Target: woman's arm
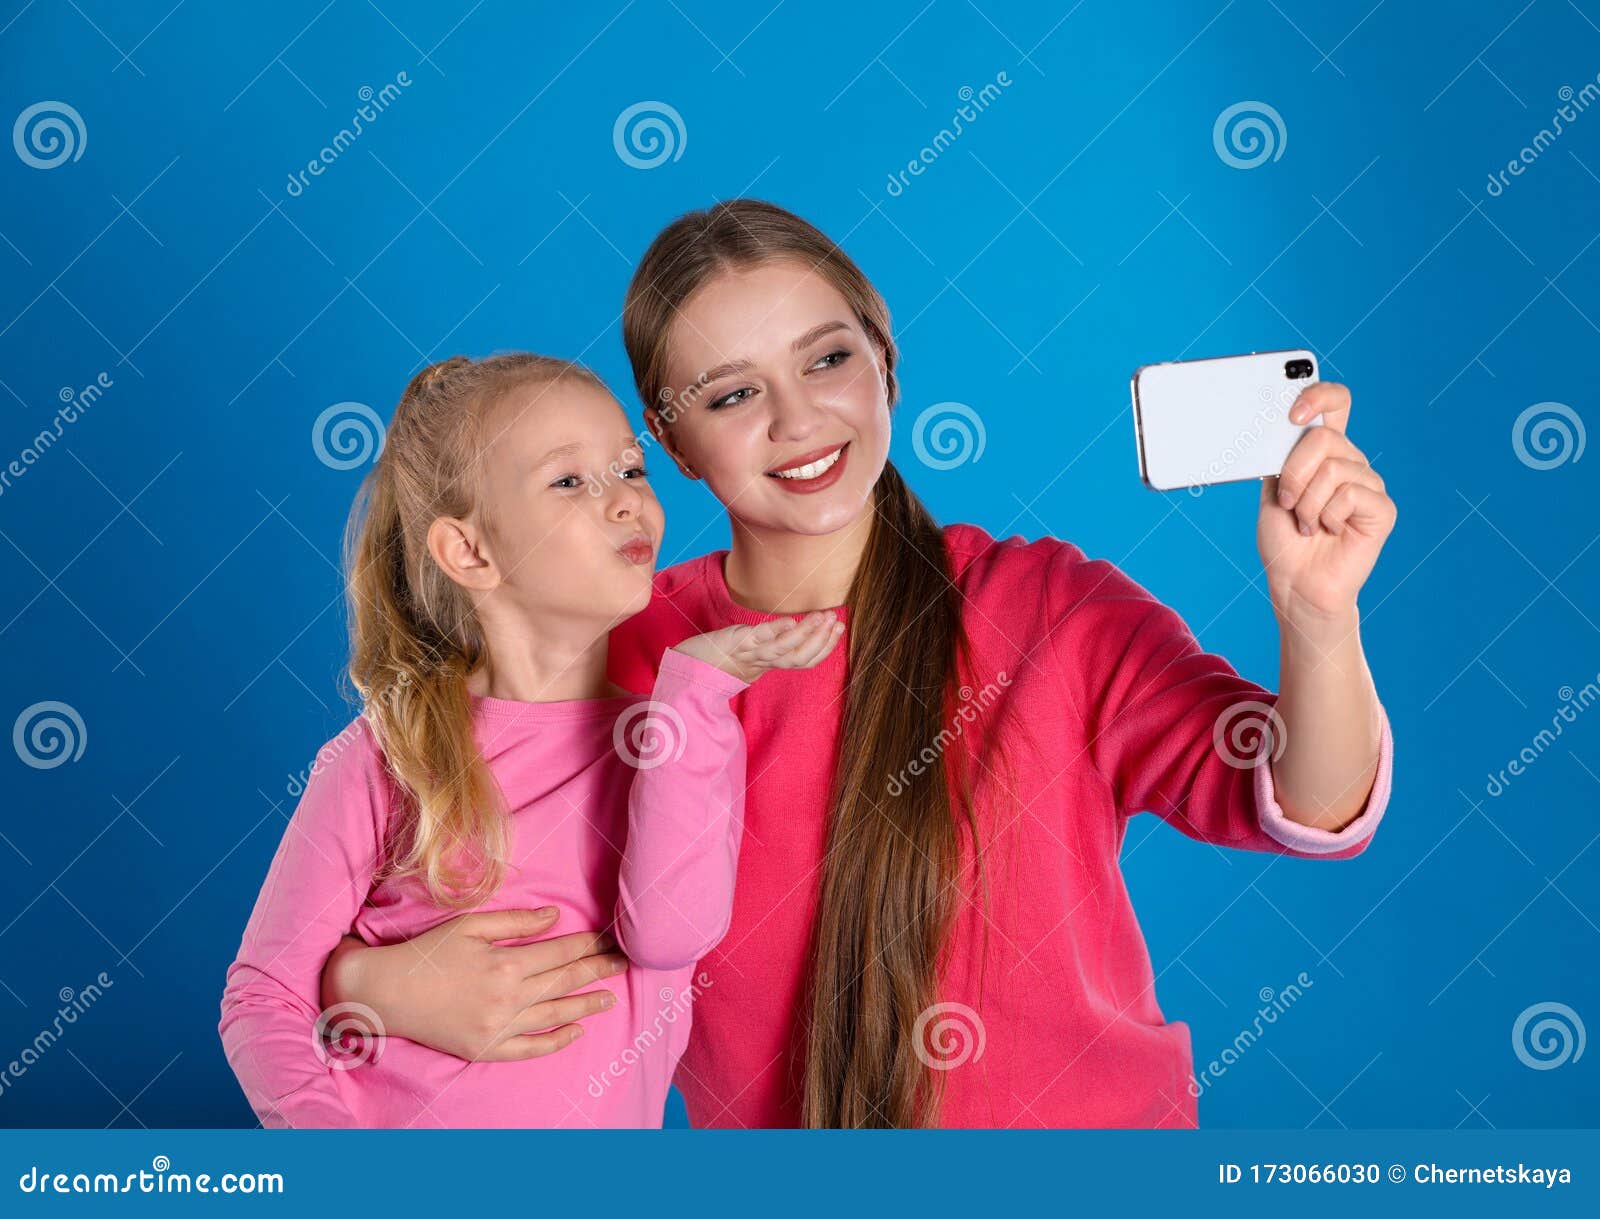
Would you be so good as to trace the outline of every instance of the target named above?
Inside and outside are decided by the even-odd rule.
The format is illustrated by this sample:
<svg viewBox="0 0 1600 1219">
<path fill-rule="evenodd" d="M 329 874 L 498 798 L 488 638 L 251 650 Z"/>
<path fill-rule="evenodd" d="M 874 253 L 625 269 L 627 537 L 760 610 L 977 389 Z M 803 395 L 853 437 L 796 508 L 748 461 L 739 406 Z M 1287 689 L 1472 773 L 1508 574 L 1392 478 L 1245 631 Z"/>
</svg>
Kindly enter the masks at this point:
<svg viewBox="0 0 1600 1219">
<path fill-rule="evenodd" d="M 320 982 L 324 1007 L 356 1002 L 376 1012 L 386 1031 L 468 1061 L 509 1061 L 540 1057 L 564 1048 L 583 1033 L 579 1020 L 614 1006 L 612 991 L 581 989 L 625 970 L 627 963 L 609 933 L 579 932 L 516 946 L 500 943 L 542 935 L 556 926 L 557 912 L 514 910 L 465 914 L 409 940 L 385 946 L 368 946 L 357 937 L 346 937 L 330 954 Z"/>
<path fill-rule="evenodd" d="M 1324 423 L 1303 434 L 1277 478 L 1263 480 L 1257 536 L 1280 633 L 1280 686 L 1271 769 L 1277 800 L 1288 820 L 1313 829 L 1337 832 L 1359 815 L 1378 776 L 1385 728 L 1374 685 L 1362 651 L 1357 597 L 1395 523 L 1397 512 L 1381 478 L 1345 434 L 1352 399 L 1346 386 L 1325 381 L 1304 390 L 1290 411 L 1290 422 L 1302 423 L 1321 412 Z"/>
</svg>

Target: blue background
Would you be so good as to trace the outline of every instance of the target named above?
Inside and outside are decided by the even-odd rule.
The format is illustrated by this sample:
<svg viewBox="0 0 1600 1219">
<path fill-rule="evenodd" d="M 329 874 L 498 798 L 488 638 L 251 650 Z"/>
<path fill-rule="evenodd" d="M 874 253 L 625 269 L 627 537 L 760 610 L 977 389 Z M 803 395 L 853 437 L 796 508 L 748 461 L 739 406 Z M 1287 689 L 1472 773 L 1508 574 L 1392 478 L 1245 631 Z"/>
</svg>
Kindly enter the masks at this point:
<svg viewBox="0 0 1600 1219">
<path fill-rule="evenodd" d="M 1275 684 L 1276 638 L 1253 545 L 1254 485 L 1157 496 L 1138 481 L 1126 378 L 1148 361 L 1306 345 L 1356 394 L 1352 434 L 1388 479 L 1401 519 L 1363 599 L 1366 647 L 1399 744 L 1395 796 L 1379 840 L 1357 861 L 1334 865 L 1215 852 L 1142 817 L 1129 837 L 1126 867 L 1169 1019 L 1189 1021 L 1201 1065 L 1252 1023 L 1262 992 L 1310 976 L 1304 998 L 1201 1099 L 1202 1124 L 1219 1127 L 1563 1126 L 1594 1122 L 1598 1054 L 1533 1071 L 1512 1050 L 1512 1024 L 1531 1005 L 1557 1001 L 1594 1020 L 1600 943 L 1600 715 L 1579 720 L 1498 798 L 1485 785 L 1600 669 L 1592 456 L 1539 471 L 1517 459 L 1512 424 L 1530 404 L 1556 400 L 1593 422 L 1600 290 L 1600 113 L 1585 113 L 1495 198 L 1486 184 L 1600 68 L 1600 4 L 1557 0 L 1466 5 L 1101 1 L 1048 7 L 947 1 L 826 8 L 806 4 L 441 5 L 333 0 L 258 7 L 9 0 L 0 17 L 0 119 L 55 98 L 77 109 L 87 134 L 80 158 L 43 171 L 0 147 L 0 460 L 52 425 L 61 392 L 109 377 L 105 397 L 0 495 L 2 725 L 45 699 L 75 707 L 88 737 L 80 760 L 40 770 L 3 748 L 0 1057 L 18 1053 L 102 969 L 114 985 L 0 1100 L 4 1125 L 231 1125 L 251 1122 L 214 1034 L 222 976 L 293 803 L 285 784 L 352 715 L 335 693 L 344 648 L 337 537 L 362 469 L 330 469 L 312 449 L 313 422 L 331 404 L 358 400 L 384 415 L 423 360 L 523 346 L 591 363 L 637 416 L 616 321 L 632 263 L 670 217 L 718 198 L 754 193 L 795 209 L 847 246 L 891 302 L 904 362 L 895 458 L 939 517 L 1032 536 L 1051 532 L 1124 566 L 1248 676 Z M 924 407 L 949 400 L 970 405 L 987 433 L 982 458 L 945 471 L 917 462 L 908 432 Z M 1281 157 L 1247 170 L 1225 164 L 1211 138 L 1215 117 L 1239 100 L 1267 101 L 1282 118 Z M 612 143 L 616 116 L 641 100 L 664 100 L 681 115 L 681 156 L 647 171 L 627 164 Z M 727 544 L 723 517 L 705 490 L 663 470 L 670 561 Z M 413 83 L 319 178 L 291 197 L 288 179 L 351 121 L 361 87 L 380 88 L 403 70 Z M 962 87 L 980 89 L 1003 71 L 1012 84 L 897 196 L 888 180 L 952 121 Z"/>
</svg>

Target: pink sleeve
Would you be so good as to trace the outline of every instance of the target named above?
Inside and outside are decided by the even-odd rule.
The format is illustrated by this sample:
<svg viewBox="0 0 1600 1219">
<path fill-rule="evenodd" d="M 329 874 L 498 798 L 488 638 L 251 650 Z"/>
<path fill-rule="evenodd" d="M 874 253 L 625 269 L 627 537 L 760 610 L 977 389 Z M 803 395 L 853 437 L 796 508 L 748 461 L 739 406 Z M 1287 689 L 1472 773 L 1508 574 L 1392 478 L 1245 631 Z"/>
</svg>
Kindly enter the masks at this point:
<svg viewBox="0 0 1600 1219">
<path fill-rule="evenodd" d="M 312 775 L 280 843 L 246 929 L 237 958 L 227 972 L 219 1030 L 227 1058 L 259 1120 L 267 1127 L 349 1127 L 358 1123 L 335 1083 L 338 1069 L 327 1059 L 315 1027 L 321 1012 L 320 977 L 330 953 L 350 928 L 374 881 L 387 790 L 380 759 L 365 722 L 359 720 L 318 753 L 320 769 Z"/>
<path fill-rule="evenodd" d="M 630 794 L 628 835 L 621 863 L 615 934 L 624 953 L 640 966 L 664 970 L 690 966 L 720 941 L 730 920 L 737 858 L 742 834 L 745 786 L 745 742 L 741 726 L 728 701 L 749 684 L 672 648 L 662 658 L 650 700 L 631 705 L 619 727 L 618 748 L 636 769 Z"/>
<path fill-rule="evenodd" d="M 1382 818 L 1391 786 L 1393 743 L 1387 717 L 1380 705 L 1380 752 L 1376 779 L 1362 814 L 1338 832 L 1309 828 L 1290 821 L 1276 801 L 1268 756 L 1278 694 L 1240 676 L 1224 658 L 1204 651 L 1179 616 L 1109 562 L 1086 560 L 1073 548 L 1075 559 L 1056 564 L 1051 578 L 1063 600 L 1052 638 L 1060 658 L 1076 653 L 1089 755 L 1112 789 L 1121 816 L 1151 810 L 1191 838 L 1220 846 L 1314 858 L 1347 858 L 1363 852 Z"/>
</svg>

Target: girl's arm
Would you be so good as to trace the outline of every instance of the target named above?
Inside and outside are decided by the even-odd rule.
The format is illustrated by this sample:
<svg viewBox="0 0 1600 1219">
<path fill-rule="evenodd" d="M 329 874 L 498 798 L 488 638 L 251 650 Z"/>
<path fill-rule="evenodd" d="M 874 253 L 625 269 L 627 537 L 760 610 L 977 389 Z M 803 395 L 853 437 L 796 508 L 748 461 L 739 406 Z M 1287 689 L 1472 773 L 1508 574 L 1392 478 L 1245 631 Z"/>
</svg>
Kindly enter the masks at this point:
<svg viewBox="0 0 1600 1219">
<path fill-rule="evenodd" d="M 671 969 L 692 965 L 723 938 L 731 916 L 737 856 L 742 835 L 746 764 L 744 734 L 728 700 L 770 669 L 810 669 L 827 656 L 842 636 L 843 626 L 834 614 L 824 611 L 789 620 L 725 628 L 689 638 L 664 653 L 650 701 L 632 705 L 617 726 L 616 741 L 622 756 L 638 769 L 630 793 L 629 832 L 621 866 L 615 930 L 620 945 L 632 961 L 650 968 Z"/>
<path fill-rule="evenodd" d="M 737 858 L 742 835 L 746 764 L 744 736 L 728 700 L 748 686 L 749 682 L 678 649 L 666 651 L 649 701 L 631 705 L 617 726 L 618 753 L 637 770 L 631 786 L 627 840 L 622 857 L 614 929 L 620 947 L 635 964 L 664 971 L 691 965 L 723 938 L 730 920 Z"/>
<path fill-rule="evenodd" d="M 367 724 L 357 720 L 350 739 L 310 781 L 280 843 L 246 929 L 237 958 L 227 971 L 219 1029 L 226 1056 L 259 1120 L 267 1127 L 349 1127 L 358 1123 L 335 1081 L 343 1063 L 326 1050 L 321 1034 L 320 974 L 330 953 L 352 925 L 376 873 L 386 788 Z M 365 1024 L 362 1012 L 327 1012 L 330 1028 Z"/>
</svg>

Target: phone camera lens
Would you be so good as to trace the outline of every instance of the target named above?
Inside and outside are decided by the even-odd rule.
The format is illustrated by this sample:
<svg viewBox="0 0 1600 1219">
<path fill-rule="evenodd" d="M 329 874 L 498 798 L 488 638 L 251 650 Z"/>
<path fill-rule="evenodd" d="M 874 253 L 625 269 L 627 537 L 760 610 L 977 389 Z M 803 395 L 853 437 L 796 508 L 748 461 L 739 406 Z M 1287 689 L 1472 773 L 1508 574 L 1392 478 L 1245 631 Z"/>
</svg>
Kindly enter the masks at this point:
<svg viewBox="0 0 1600 1219">
<path fill-rule="evenodd" d="M 1312 361 L 1305 359 L 1296 359 L 1286 362 L 1285 372 L 1288 379 L 1305 379 L 1311 377 L 1313 372 L 1313 366 Z"/>
</svg>

